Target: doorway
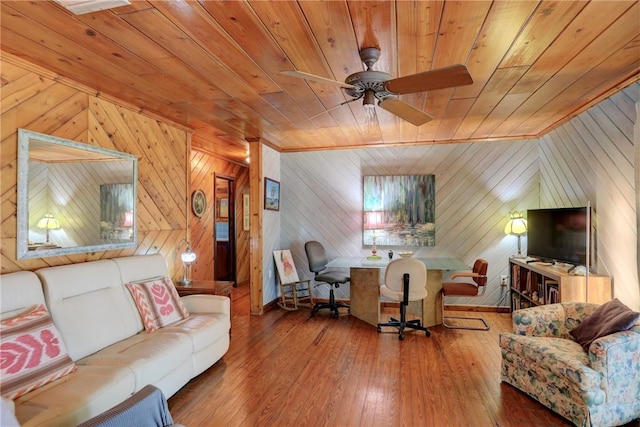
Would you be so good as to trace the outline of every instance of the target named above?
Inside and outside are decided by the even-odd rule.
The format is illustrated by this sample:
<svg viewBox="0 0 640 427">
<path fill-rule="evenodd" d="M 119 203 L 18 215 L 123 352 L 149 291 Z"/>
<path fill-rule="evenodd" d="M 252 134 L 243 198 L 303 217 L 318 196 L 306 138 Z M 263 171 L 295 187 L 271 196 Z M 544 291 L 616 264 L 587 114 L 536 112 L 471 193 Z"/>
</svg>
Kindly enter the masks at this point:
<svg viewBox="0 0 640 427">
<path fill-rule="evenodd" d="M 236 259 L 235 255 L 236 249 L 235 210 L 235 182 L 234 178 L 220 175 L 214 175 L 215 223 L 214 246 L 214 280 L 234 281 L 234 286 L 237 286 L 236 279 Z"/>
</svg>

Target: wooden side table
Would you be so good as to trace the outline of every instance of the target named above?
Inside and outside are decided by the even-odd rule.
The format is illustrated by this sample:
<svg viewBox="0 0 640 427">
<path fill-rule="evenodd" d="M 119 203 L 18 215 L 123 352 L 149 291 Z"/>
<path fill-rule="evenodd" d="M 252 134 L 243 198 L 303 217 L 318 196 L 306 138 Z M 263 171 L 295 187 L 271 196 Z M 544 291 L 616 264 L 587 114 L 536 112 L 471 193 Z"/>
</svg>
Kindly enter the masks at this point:
<svg viewBox="0 0 640 427">
<path fill-rule="evenodd" d="M 231 297 L 231 293 L 234 283 L 233 281 L 224 281 L 202 280 L 193 280 L 191 284 L 187 286 L 184 286 L 177 284 L 175 286 L 179 296 L 184 296 L 198 294 L 221 295 Z"/>
</svg>

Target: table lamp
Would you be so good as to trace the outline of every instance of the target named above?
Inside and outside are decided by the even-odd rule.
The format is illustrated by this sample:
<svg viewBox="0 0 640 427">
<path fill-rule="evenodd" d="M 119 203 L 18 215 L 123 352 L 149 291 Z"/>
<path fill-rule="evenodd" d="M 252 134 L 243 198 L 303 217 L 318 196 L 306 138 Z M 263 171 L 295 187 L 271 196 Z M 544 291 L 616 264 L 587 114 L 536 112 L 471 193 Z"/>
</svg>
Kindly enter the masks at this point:
<svg viewBox="0 0 640 427">
<path fill-rule="evenodd" d="M 527 221 L 523 217 L 522 213 L 518 212 L 510 213 L 510 219 L 505 227 L 505 234 L 510 235 L 514 235 L 518 237 L 517 246 L 518 251 L 516 256 L 521 257 L 521 236 L 527 233 Z"/>
<path fill-rule="evenodd" d="M 182 279 L 178 283 L 184 286 L 189 286 L 193 282 L 189 278 L 189 272 L 191 264 L 196 260 L 196 254 L 191 250 L 189 242 L 185 240 L 183 240 L 187 245 L 185 251 L 181 255 L 181 260 L 184 266 L 184 274 Z"/>
<path fill-rule="evenodd" d="M 36 226 L 41 229 L 45 229 L 46 237 L 45 243 L 48 244 L 50 243 L 50 236 L 49 234 L 50 230 L 55 230 L 60 229 L 59 223 L 55 217 L 51 214 L 45 214 L 45 216 L 39 220 Z"/>
<path fill-rule="evenodd" d="M 367 211 L 363 213 L 365 214 L 364 225 L 364 230 L 372 230 L 372 242 L 373 246 L 371 255 L 366 258 L 372 260 L 380 260 L 381 258 L 377 253 L 376 244 L 376 240 L 375 229 L 384 229 L 383 216 L 383 211 Z"/>
<path fill-rule="evenodd" d="M 125 211 L 123 215 L 123 221 L 122 226 L 125 227 L 132 227 L 133 225 L 133 212 L 131 211 Z"/>
</svg>

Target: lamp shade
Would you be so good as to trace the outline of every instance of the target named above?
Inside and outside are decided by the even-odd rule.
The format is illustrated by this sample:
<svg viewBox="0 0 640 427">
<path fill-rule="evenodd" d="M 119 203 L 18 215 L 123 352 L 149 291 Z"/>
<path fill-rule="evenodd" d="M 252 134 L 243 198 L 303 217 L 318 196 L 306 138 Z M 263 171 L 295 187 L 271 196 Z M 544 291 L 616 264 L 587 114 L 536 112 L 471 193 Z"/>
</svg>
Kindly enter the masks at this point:
<svg viewBox="0 0 640 427">
<path fill-rule="evenodd" d="M 133 225 L 133 213 L 132 211 L 128 211 L 123 213 L 123 227 L 132 227 Z"/>
<path fill-rule="evenodd" d="M 52 230 L 56 230 L 60 228 L 59 222 L 57 220 L 52 214 L 46 214 L 44 217 L 39 220 L 36 226 L 39 228 L 43 229 Z"/>
<path fill-rule="evenodd" d="M 505 227 L 505 234 L 510 235 L 521 235 L 526 234 L 527 230 L 527 221 L 523 217 L 521 213 L 511 213 L 511 217 Z"/>
<path fill-rule="evenodd" d="M 384 228 L 383 215 L 383 211 L 364 211 L 365 216 L 364 221 L 364 229 L 369 230 L 373 230 L 380 229 Z"/>
</svg>

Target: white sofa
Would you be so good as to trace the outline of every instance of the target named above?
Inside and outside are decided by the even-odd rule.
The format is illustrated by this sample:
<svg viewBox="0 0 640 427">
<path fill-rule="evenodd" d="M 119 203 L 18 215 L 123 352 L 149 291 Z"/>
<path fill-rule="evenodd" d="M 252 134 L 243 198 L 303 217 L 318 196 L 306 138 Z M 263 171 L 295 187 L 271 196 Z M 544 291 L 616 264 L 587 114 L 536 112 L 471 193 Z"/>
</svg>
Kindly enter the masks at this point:
<svg viewBox="0 0 640 427">
<path fill-rule="evenodd" d="M 230 326 L 230 302 L 227 296 L 195 295 L 183 297 L 182 301 L 189 312 L 189 317 L 150 333 L 146 332 L 133 299 L 125 284 L 155 277 L 168 276 L 167 263 L 161 254 L 118 258 L 45 268 L 32 272 L 21 272 L 2 275 L 0 282 L 1 299 L 0 316 L 2 320 L 15 316 L 38 304 L 45 303 L 71 357 L 78 367 L 74 372 L 15 399 L 15 415 L 22 426 L 74 426 L 118 404 L 148 384 L 158 387 L 168 399 L 191 379 L 217 362 L 228 351 Z"/>
</svg>

